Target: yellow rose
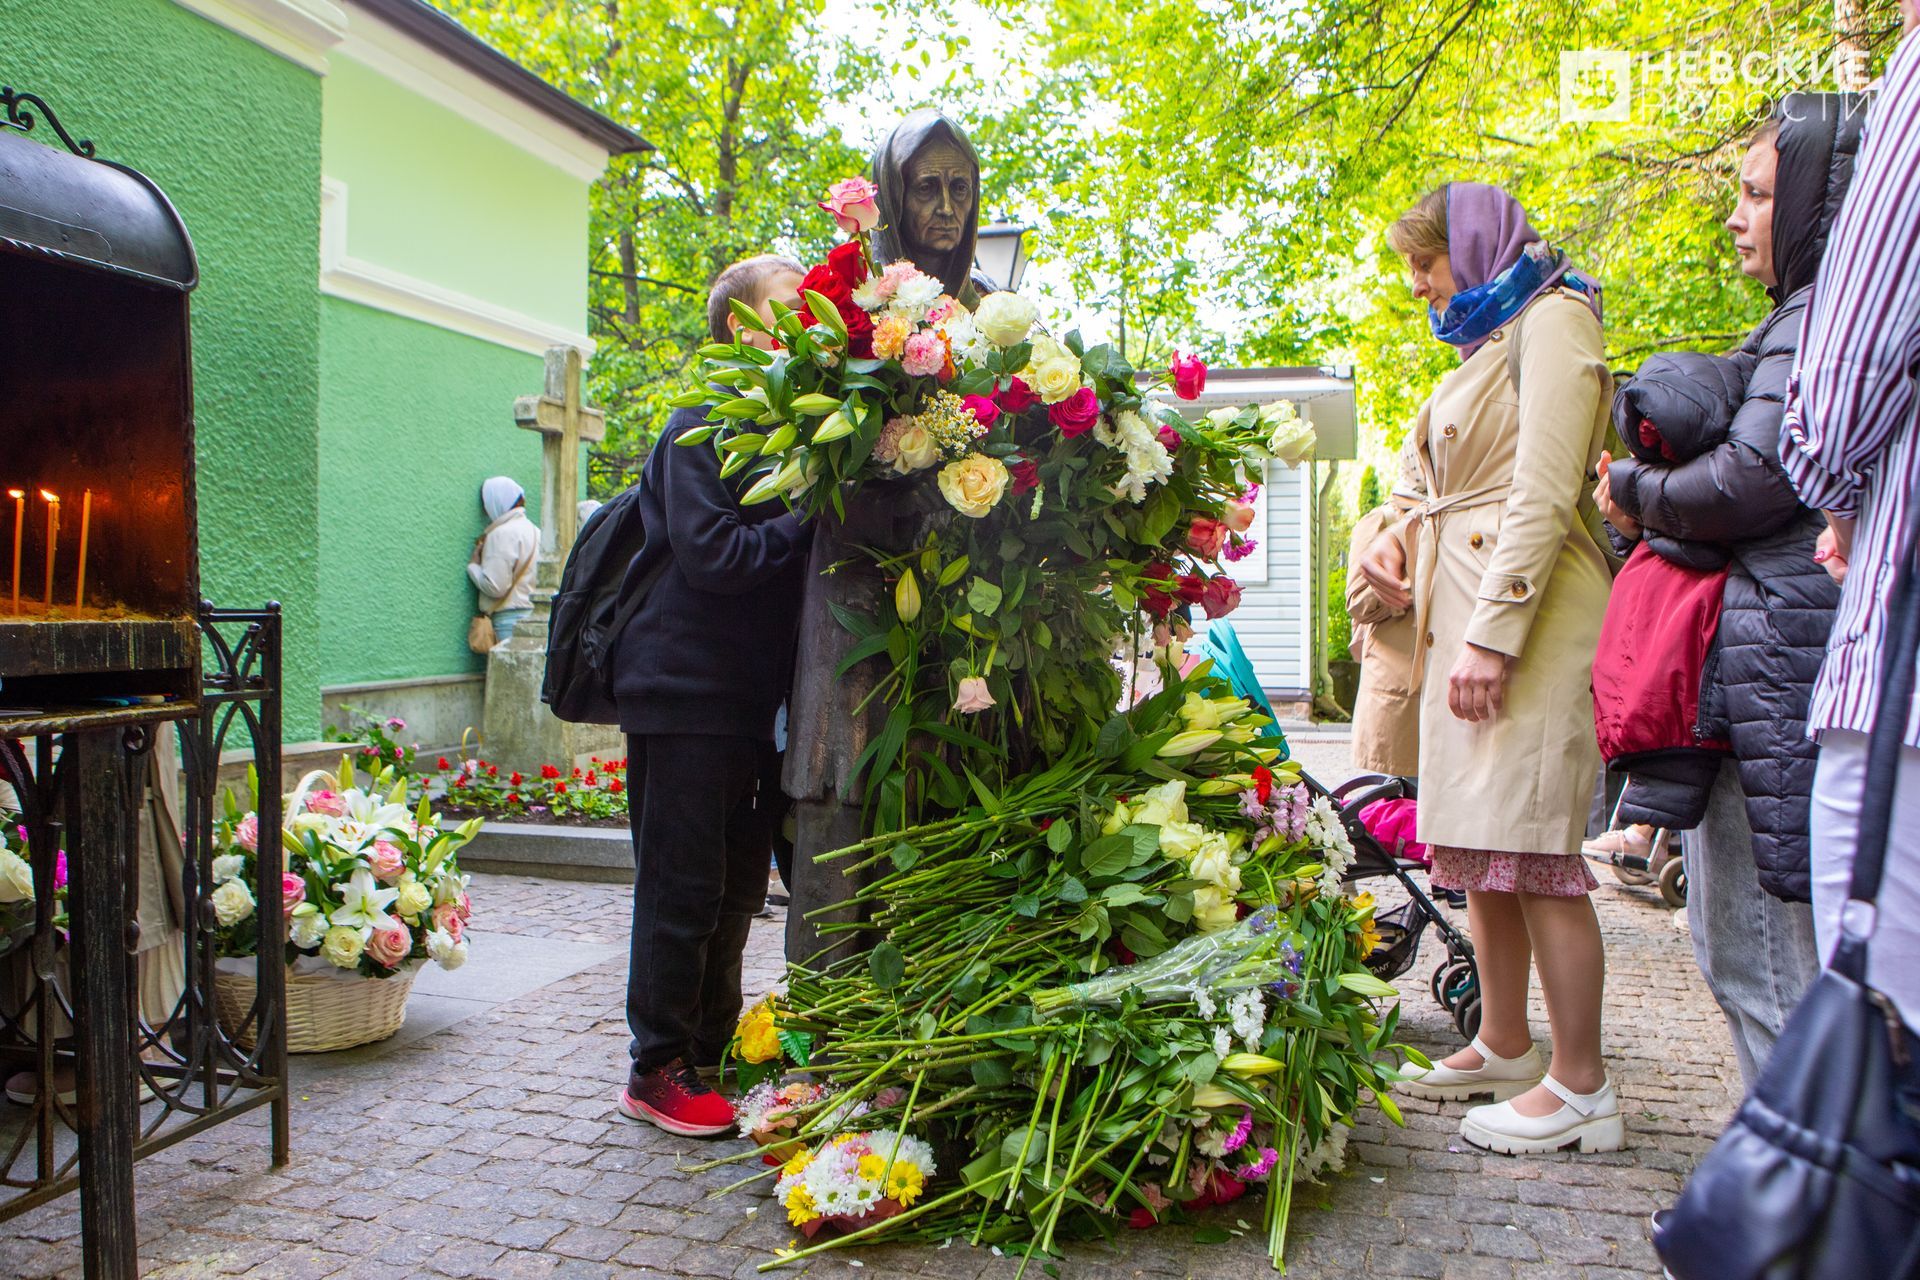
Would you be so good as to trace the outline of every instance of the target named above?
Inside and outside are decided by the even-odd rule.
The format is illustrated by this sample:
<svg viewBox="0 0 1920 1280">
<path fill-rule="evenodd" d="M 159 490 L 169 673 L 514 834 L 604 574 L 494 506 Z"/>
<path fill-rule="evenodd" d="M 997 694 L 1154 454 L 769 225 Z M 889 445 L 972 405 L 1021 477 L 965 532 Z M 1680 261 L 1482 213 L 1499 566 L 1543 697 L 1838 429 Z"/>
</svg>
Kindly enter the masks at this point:
<svg viewBox="0 0 1920 1280">
<path fill-rule="evenodd" d="M 938 477 L 938 485 L 942 494 L 953 508 L 961 514 L 973 518 L 983 517 L 1000 501 L 1010 483 L 1010 475 L 1005 465 L 997 459 L 984 454 L 972 454 L 943 468 Z"/>
<path fill-rule="evenodd" d="M 1064 400 L 1079 390 L 1082 384 L 1081 360 L 1057 340 L 1047 337 L 1035 339 L 1029 363 L 1020 376 L 1043 403 L 1053 404 Z"/>
<path fill-rule="evenodd" d="M 763 1063 L 777 1058 L 781 1052 L 776 1029 L 773 1005 L 770 997 L 753 1005 L 743 1017 L 737 1030 L 738 1055 L 743 1061 L 754 1064 Z"/>
<path fill-rule="evenodd" d="M 902 431 L 896 441 L 897 456 L 894 463 L 895 470 L 902 474 L 931 467 L 940 459 L 939 443 L 924 425 L 910 424 Z"/>
<path fill-rule="evenodd" d="M 1011 292 L 998 292 L 983 298 L 975 313 L 974 322 L 979 332 L 998 347 L 1009 348 L 1026 340 L 1038 314 L 1033 303 Z"/>
<path fill-rule="evenodd" d="M 1204 933 L 1218 932 L 1235 924 L 1238 918 L 1237 904 L 1231 894 L 1216 885 L 1208 884 L 1194 891 L 1194 923 Z"/>
<path fill-rule="evenodd" d="M 328 930 L 322 942 L 321 953 L 328 962 L 342 969 L 355 968 L 364 949 L 364 941 L 359 930 L 344 926 L 335 926 Z"/>
</svg>

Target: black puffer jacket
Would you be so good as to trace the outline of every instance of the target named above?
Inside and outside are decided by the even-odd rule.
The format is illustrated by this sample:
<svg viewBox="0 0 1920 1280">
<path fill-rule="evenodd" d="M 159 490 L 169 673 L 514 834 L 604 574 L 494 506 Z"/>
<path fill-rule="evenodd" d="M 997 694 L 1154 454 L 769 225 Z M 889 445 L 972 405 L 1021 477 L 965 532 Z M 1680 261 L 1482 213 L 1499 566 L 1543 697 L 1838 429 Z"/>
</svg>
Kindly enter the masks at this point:
<svg viewBox="0 0 1920 1280">
<path fill-rule="evenodd" d="M 1634 458 L 1653 467 L 1668 468 L 1693 460 L 1725 444 L 1734 418 L 1745 399 L 1754 359 L 1744 351 L 1729 357 L 1690 352 L 1659 354 L 1648 359 L 1616 395 L 1613 407 L 1613 425 Z M 1671 536 L 1649 527 L 1643 535 L 1651 550 L 1672 563 L 1708 573 L 1728 565 L 1730 554 L 1726 544 Z"/>
<path fill-rule="evenodd" d="M 1768 291 L 1777 304 L 1729 361 L 1750 362 L 1745 394 L 1723 444 L 1687 463 L 1659 467 L 1634 458 L 1612 465 L 1613 500 L 1649 532 L 1671 539 L 1724 544 L 1732 552 L 1719 630 L 1703 684 L 1702 730 L 1709 735 L 1730 737 L 1737 757 L 1761 882 L 1771 894 L 1797 902 L 1810 899 L 1808 819 L 1816 751 L 1804 735 L 1812 683 L 1824 655 L 1839 590 L 1811 558 L 1822 517 L 1800 504 L 1778 461 L 1785 390 L 1800 340 L 1804 313 L 1828 234 L 1850 180 L 1863 115 L 1851 95 L 1793 94 L 1781 103 L 1772 253 L 1780 284 Z"/>
</svg>

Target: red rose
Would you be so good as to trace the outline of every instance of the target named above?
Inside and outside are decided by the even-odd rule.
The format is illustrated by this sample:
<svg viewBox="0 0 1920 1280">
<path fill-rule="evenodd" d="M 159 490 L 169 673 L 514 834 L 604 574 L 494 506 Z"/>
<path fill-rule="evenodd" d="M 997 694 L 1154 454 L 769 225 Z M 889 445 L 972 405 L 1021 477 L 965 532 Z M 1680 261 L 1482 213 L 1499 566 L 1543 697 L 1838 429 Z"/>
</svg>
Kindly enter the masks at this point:
<svg viewBox="0 0 1920 1280">
<path fill-rule="evenodd" d="M 1196 356 L 1176 355 L 1172 363 L 1171 372 L 1174 379 L 1176 395 L 1182 399 L 1190 400 L 1198 398 L 1203 392 L 1206 384 L 1207 365 Z"/>
<path fill-rule="evenodd" d="M 1179 576 L 1175 581 L 1174 594 L 1185 603 L 1190 605 L 1202 603 L 1207 591 L 1208 580 L 1198 574 L 1188 574 Z"/>
<path fill-rule="evenodd" d="M 872 318 L 852 300 L 852 288 L 866 280 L 868 274 L 858 241 L 837 246 L 829 252 L 827 262 L 811 269 L 802 280 L 802 293 L 809 290 L 819 293 L 833 303 L 849 334 L 849 354 L 857 358 L 871 357 Z"/>
<path fill-rule="evenodd" d="M 864 282 L 869 276 L 861 244 L 856 240 L 838 245 L 827 254 L 827 263 L 841 279 L 845 281 L 849 289 Z"/>
<path fill-rule="evenodd" d="M 1040 483 L 1039 469 L 1037 463 L 1028 459 L 1019 459 L 1008 466 L 1012 479 L 1012 492 L 1016 495 L 1027 493 L 1038 487 Z"/>
<path fill-rule="evenodd" d="M 448 760 L 444 756 L 437 758 L 437 768 L 443 772 L 451 767 Z"/>
<path fill-rule="evenodd" d="M 510 774 L 509 779 L 509 785 L 516 787 L 520 786 L 524 781 L 523 777 L 519 772 L 515 771 Z"/>
<path fill-rule="evenodd" d="M 999 391 L 994 398 L 1000 409 L 1009 414 L 1020 414 L 1037 402 L 1037 398 L 1023 380 L 1016 375 L 1007 388 Z"/>
<path fill-rule="evenodd" d="M 991 429 L 1001 414 L 1001 409 L 991 398 L 975 395 L 963 397 L 962 405 L 971 412 L 981 427 Z"/>
<path fill-rule="evenodd" d="M 1050 419 L 1065 437 L 1077 437 L 1090 431 L 1100 418 L 1100 405 L 1097 395 L 1091 388 L 1082 387 L 1071 396 L 1051 406 L 1048 412 Z"/>
<path fill-rule="evenodd" d="M 1157 429 L 1157 438 L 1169 454 L 1176 453 L 1182 442 L 1182 435 L 1172 426 L 1163 424 Z"/>
<path fill-rule="evenodd" d="M 1165 618 L 1173 608 L 1174 598 L 1169 589 L 1169 581 L 1172 577 L 1172 567 L 1164 563 L 1156 562 L 1148 565 L 1142 575 L 1143 606 L 1149 615 L 1157 619 Z"/>
<path fill-rule="evenodd" d="M 1204 559 L 1214 559 L 1220 554 L 1227 536 L 1227 527 L 1222 521 L 1205 516 L 1195 516 L 1191 522 L 1187 539 L 1189 548 L 1197 555 Z"/>
<path fill-rule="evenodd" d="M 1207 580 L 1204 585 L 1204 592 L 1200 601 L 1208 619 L 1214 619 L 1224 617 L 1235 610 L 1241 602 L 1242 590 L 1240 584 L 1229 576 L 1223 574 Z"/>
</svg>

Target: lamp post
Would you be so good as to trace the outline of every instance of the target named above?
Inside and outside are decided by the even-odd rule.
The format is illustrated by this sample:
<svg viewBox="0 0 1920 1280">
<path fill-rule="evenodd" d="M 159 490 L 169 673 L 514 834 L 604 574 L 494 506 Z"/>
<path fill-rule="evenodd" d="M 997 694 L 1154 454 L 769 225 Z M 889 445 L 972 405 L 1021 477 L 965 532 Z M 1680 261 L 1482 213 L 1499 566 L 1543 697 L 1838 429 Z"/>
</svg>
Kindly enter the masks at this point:
<svg viewBox="0 0 1920 1280">
<path fill-rule="evenodd" d="M 1010 291 L 1017 291 L 1027 263 L 1024 237 L 1029 228 L 1010 219 L 1000 218 L 978 230 L 976 245 L 976 261 L 981 271 L 997 285 Z"/>
</svg>

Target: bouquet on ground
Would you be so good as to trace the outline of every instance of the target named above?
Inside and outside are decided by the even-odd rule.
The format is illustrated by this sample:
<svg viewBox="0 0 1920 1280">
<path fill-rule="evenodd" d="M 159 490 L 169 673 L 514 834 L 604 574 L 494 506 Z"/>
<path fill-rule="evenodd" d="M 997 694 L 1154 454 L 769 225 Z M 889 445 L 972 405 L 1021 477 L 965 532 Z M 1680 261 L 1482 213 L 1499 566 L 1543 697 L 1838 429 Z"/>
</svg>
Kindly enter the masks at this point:
<svg viewBox="0 0 1920 1280">
<path fill-rule="evenodd" d="M 460 870 L 456 854 L 480 828 L 480 819 L 444 830 L 425 799 L 411 812 L 404 803 L 407 783 L 387 768 L 373 775 L 358 773 L 346 757 L 335 775 L 309 774 L 289 801 L 283 837 L 285 868 L 280 889 L 287 927 L 286 958 L 317 957 L 335 969 L 385 979 L 428 959 L 451 971 L 466 962 L 471 909 L 467 877 Z M 217 825 L 212 894 L 218 953 L 225 958 L 255 955 L 260 945 L 255 891 L 258 813 L 242 810 L 229 790 Z"/>
<path fill-rule="evenodd" d="M 773 1193 L 792 1223 L 810 1240 L 828 1226 L 851 1233 L 875 1226 L 913 1206 L 937 1171 L 933 1150 L 925 1141 L 902 1132 L 882 1130 L 841 1133 L 815 1147 L 800 1147 L 785 1161 Z"/>
</svg>

